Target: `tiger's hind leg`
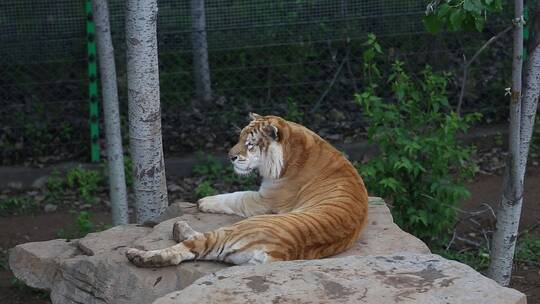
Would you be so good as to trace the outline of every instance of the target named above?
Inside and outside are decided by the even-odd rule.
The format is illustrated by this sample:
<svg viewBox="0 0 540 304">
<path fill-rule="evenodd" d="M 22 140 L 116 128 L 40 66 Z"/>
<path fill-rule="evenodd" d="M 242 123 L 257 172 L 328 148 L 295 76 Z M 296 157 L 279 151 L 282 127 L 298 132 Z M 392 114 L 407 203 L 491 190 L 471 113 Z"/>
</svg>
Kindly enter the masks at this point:
<svg viewBox="0 0 540 304">
<path fill-rule="evenodd" d="M 184 240 L 176 245 L 164 249 L 147 251 L 136 249 L 128 249 L 125 256 L 138 267 L 159 267 L 175 265 L 188 260 L 212 260 L 221 261 L 238 265 L 246 265 L 262 264 L 286 259 L 285 254 L 279 253 L 283 248 L 274 244 L 268 244 L 271 236 L 264 233 L 264 229 L 249 233 L 250 237 L 246 238 L 247 234 L 244 230 L 237 226 L 221 228 L 210 232 L 202 233 L 196 232 L 184 222 L 176 222 L 173 228 L 173 235 L 176 240 Z"/>
<path fill-rule="evenodd" d="M 196 231 L 192 229 L 186 221 L 178 221 L 173 224 L 173 226 L 172 235 L 174 240 L 178 243 L 185 241 L 183 240 L 191 239 L 197 236 L 201 235 L 201 233 Z"/>
<path fill-rule="evenodd" d="M 193 259 L 196 256 L 181 242 L 202 236 L 202 233 L 196 231 L 192 228 L 189 225 L 186 221 L 178 221 L 173 224 L 172 235 L 173 239 L 179 244 L 160 250 L 154 250 L 148 251 L 131 248 L 126 251 L 126 256 L 131 262 L 140 267 L 156 267 L 172 265 L 176 265 L 185 260 Z"/>
</svg>

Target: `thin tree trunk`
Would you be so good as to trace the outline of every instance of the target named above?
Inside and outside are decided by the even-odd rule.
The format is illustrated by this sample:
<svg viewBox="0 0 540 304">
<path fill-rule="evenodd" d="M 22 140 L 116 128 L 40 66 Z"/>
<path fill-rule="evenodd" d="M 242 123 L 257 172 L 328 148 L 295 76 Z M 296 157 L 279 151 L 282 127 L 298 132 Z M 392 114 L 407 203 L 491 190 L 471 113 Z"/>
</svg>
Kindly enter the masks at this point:
<svg viewBox="0 0 540 304">
<path fill-rule="evenodd" d="M 523 91 L 520 128 L 520 165 L 521 177 L 523 180 L 525 175 L 529 149 L 534 126 L 540 92 L 540 0 L 536 1 L 535 11 L 532 15 L 532 20 L 530 28 L 531 37 L 528 44 L 528 52 L 529 56 L 525 64 Z"/>
<path fill-rule="evenodd" d="M 521 211 L 523 195 L 523 176 L 521 171 L 520 148 L 521 97 L 522 81 L 523 28 L 523 0 L 515 0 L 515 11 L 513 47 L 512 81 L 510 111 L 509 150 L 504 179 L 502 199 L 497 212 L 497 220 L 496 229 L 493 240 L 490 263 L 488 271 L 488 275 L 501 285 L 505 286 L 509 284 L 512 270 L 513 257 L 514 253 Z"/>
<path fill-rule="evenodd" d="M 102 89 L 103 95 L 103 107 L 105 124 L 106 146 L 108 165 L 109 193 L 112 209 L 113 225 L 128 224 L 129 220 L 124 166 L 124 162 L 120 121 L 116 70 L 113 45 L 110 31 L 109 14 L 107 0 L 93 0 L 94 21 L 96 26 L 96 38 Z"/>
<path fill-rule="evenodd" d="M 207 35 L 206 28 L 205 11 L 204 0 L 191 0 L 192 35 L 193 56 L 194 68 L 194 76 L 195 80 L 197 97 L 203 101 L 208 101 L 212 99 L 212 94 L 210 72 L 208 57 Z"/>
<path fill-rule="evenodd" d="M 137 221 L 141 223 L 163 212 L 168 205 L 164 162 L 162 145 L 159 81 L 157 42 L 157 0 L 128 0 L 126 18 L 127 64 L 129 121 L 130 148 L 133 164 L 134 188 L 137 213 Z"/>
</svg>

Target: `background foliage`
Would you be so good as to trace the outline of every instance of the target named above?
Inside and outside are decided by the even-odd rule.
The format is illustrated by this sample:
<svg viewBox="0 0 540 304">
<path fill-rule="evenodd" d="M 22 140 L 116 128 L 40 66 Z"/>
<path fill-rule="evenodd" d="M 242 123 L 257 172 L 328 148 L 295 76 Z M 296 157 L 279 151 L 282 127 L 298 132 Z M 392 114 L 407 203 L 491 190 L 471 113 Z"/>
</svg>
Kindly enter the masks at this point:
<svg viewBox="0 0 540 304">
<path fill-rule="evenodd" d="M 454 223 L 456 216 L 455 207 L 457 203 L 468 196 L 464 183 L 465 179 L 472 176 L 474 166 L 470 158 L 472 150 L 459 144 L 457 140 L 458 133 L 466 132 L 472 122 L 479 119 L 480 114 L 470 114 L 460 117 L 451 109 L 446 92 L 449 75 L 445 73 L 434 73 L 428 65 L 423 69 L 419 78 L 412 77 L 405 69 L 403 62 L 395 61 L 390 69 L 380 69 L 375 62 L 376 54 L 382 54 L 382 50 L 374 38 L 370 36 L 364 55 L 367 77 L 373 82 L 355 98 L 362 107 L 364 117 L 369 121 L 368 134 L 369 141 L 377 146 L 379 151 L 375 157 L 367 163 L 359 165 L 359 170 L 370 192 L 388 199 L 397 224 L 415 235 L 428 240 L 446 234 Z M 391 92 L 381 91 L 381 84 L 388 83 L 391 88 Z"/>
<path fill-rule="evenodd" d="M 189 1 L 161 0 L 159 4 L 158 32 L 163 126 L 166 155 L 206 150 L 225 150 L 235 137 L 234 129 L 222 126 L 242 125 L 247 111 L 284 115 L 303 123 L 335 142 L 350 142 L 364 137 L 365 124 L 354 102 L 354 93 L 369 83 L 363 77 L 363 44 L 369 32 L 377 34 L 380 44 L 388 50 L 387 59 L 404 61 L 412 75 L 418 74 L 427 63 L 436 71 L 445 70 L 457 72 L 461 69 L 463 55 L 475 52 L 479 45 L 499 30 L 504 19 L 492 18 L 483 33 L 431 35 L 426 32 L 422 19 L 425 14 L 427 2 L 423 0 L 358 0 L 246 1 L 206 0 L 206 11 L 210 67 L 215 100 L 209 104 L 202 104 L 194 100 L 194 93 Z M 63 0 L 55 1 L 6 0 L 0 3 L 0 91 L 0 164 L 51 163 L 70 159 L 87 160 L 89 155 L 85 17 L 83 2 Z M 487 121 L 499 121 L 506 116 L 505 101 L 500 92 L 504 91 L 507 51 L 502 41 L 485 52 L 471 71 L 464 106 L 465 111 L 482 110 Z M 112 30 L 116 52 L 122 113 L 126 113 L 125 47 L 123 23 L 124 1 L 110 0 Z M 449 102 L 453 104 L 460 81 L 459 72 L 448 78 Z"/>
</svg>

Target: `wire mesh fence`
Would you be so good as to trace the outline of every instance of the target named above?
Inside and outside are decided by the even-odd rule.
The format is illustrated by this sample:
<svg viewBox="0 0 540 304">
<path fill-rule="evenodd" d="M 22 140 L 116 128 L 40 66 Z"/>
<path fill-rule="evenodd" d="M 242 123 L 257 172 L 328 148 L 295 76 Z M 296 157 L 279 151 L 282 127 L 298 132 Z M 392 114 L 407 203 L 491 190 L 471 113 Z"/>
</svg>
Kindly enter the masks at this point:
<svg viewBox="0 0 540 304">
<path fill-rule="evenodd" d="M 452 97 L 459 87 L 464 54 L 470 57 L 484 41 L 501 28 L 495 23 L 482 34 L 448 33 L 436 36 L 426 34 L 421 21 L 427 2 L 419 0 L 278 0 L 274 1 L 220 0 L 159 0 L 158 31 L 163 132 L 166 154 L 225 149 L 236 135 L 233 126 L 243 124 L 248 111 L 278 114 L 305 124 L 333 141 L 350 142 L 363 136 L 363 124 L 359 107 L 353 101 L 355 92 L 362 89 L 362 52 L 367 33 L 376 33 L 390 60 L 402 60 L 415 72 L 428 63 L 438 70 L 447 70 L 454 73 L 450 86 Z M 89 160 L 90 148 L 88 108 L 87 41 L 85 26 L 88 17 L 81 1 L 3 0 L 0 6 L 0 164 L 41 163 L 72 159 Z M 503 94 L 508 72 L 508 52 L 504 39 L 488 49 L 472 67 L 464 106 L 466 110 L 479 110 L 497 120 L 505 103 Z M 124 0 L 109 0 L 112 33 L 117 57 L 118 78 L 121 107 L 126 114 L 127 95 L 125 65 Z M 197 53 L 201 48 L 192 37 L 205 33 L 208 50 L 208 80 L 213 98 L 202 102 L 197 96 Z M 206 20 L 201 28 L 194 25 L 192 8 L 197 3 L 203 3 Z"/>
</svg>

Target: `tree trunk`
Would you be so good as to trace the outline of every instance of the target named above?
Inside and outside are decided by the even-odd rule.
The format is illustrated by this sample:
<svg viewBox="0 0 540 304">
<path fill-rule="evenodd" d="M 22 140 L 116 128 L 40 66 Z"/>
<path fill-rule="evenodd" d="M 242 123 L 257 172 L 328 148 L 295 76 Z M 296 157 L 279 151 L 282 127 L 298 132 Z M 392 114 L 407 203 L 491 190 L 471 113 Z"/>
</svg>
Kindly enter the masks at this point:
<svg viewBox="0 0 540 304">
<path fill-rule="evenodd" d="M 168 205 L 161 131 L 160 97 L 156 24 L 157 26 L 157 0 L 128 0 L 126 16 L 127 62 L 129 122 L 130 147 L 133 165 L 134 188 L 137 213 L 137 221 L 141 223 L 163 212 Z"/>
<path fill-rule="evenodd" d="M 515 0 L 515 12 L 513 48 L 512 82 L 510 112 L 509 151 L 504 179 L 502 200 L 497 211 L 497 220 L 496 229 L 493 239 L 488 275 L 501 285 L 505 286 L 509 284 L 512 270 L 513 258 L 519 225 L 523 198 L 523 184 L 526 159 L 526 153 L 523 149 L 524 144 L 522 136 L 522 128 L 521 124 L 522 118 L 521 108 L 522 72 L 523 38 L 523 0 Z M 524 95 L 526 99 L 538 94 L 526 91 L 534 88 L 528 82 L 533 80 L 530 74 L 525 78 L 526 83 Z"/>
<path fill-rule="evenodd" d="M 533 22 L 529 21 L 531 36 L 527 47 L 529 56 L 525 64 L 523 92 L 521 111 L 520 134 L 520 166 L 521 176 L 524 180 L 525 175 L 529 149 L 534 126 L 536 111 L 537 113 L 538 100 L 540 93 L 540 0 L 536 0 L 535 11 L 531 14 Z"/>
<path fill-rule="evenodd" d="M 204 0 L 191 0 L 192 35 L 193 58 L 194 66 L 194 73 L 197 97 L 203 101 L 207 101 L 211 100 L 212 96 L 210 72 L 208 60 L 208 53 L 207 38 L 205 14 Z"/>
<path fill-rule="evenodd" d="M 94 20 L 96 28 L 96 38 L 102 89 L 103 95 L 103 103 L 105 126 L 106 144 L 109 186 L 109 192 L 112 210 L 113 225 L 128 224 L 129 221 L 125 179 L 124 164 L 122 141 L 118 100 L 117 80 L 113 45 L 110 31 L 109 14 L 107 0 L 93 0 L 93 4 Z"/>
</svg>

